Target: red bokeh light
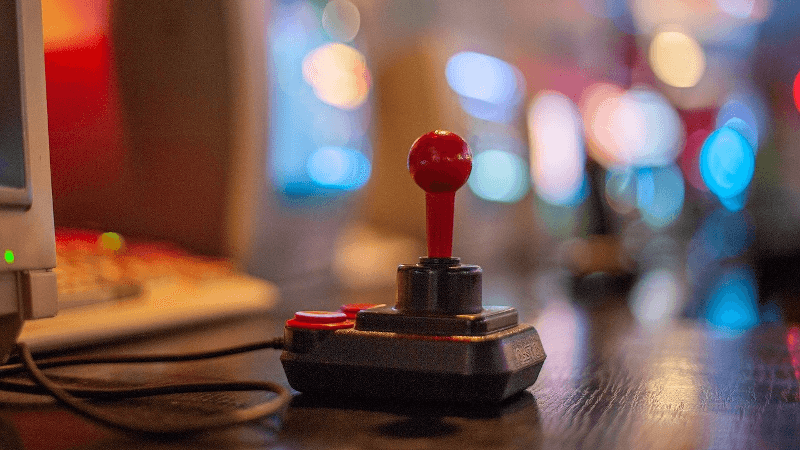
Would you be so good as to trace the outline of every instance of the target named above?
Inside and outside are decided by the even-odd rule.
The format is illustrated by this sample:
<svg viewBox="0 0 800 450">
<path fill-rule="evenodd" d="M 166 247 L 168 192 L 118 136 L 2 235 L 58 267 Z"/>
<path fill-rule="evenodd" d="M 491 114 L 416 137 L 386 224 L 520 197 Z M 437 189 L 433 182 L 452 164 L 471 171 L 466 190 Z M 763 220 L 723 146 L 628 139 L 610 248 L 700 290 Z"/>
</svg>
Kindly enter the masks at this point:
<svg viewBox="0 0 800 450">
<path fill-rule="evenodd" d="M 794 80 L 793 87 L 793 94 L 795 105 L 798 109 L 799 111 L 800 109 L 800 71 L 799 71 L 796 76 Z"/>
<path fill-rule="evenodd" d="M 71 198 L 81 201 L 97 193 L 99 188 L 121 177 L 124 154 L 121 105 L 116 83 L 112 44 L 109 34 L 109 0 L 45 0 L 42 4 L 42 12 L 51 166 L 53 195 L 57 223 L 63 211 L 75 209 Z"/>
</svg>

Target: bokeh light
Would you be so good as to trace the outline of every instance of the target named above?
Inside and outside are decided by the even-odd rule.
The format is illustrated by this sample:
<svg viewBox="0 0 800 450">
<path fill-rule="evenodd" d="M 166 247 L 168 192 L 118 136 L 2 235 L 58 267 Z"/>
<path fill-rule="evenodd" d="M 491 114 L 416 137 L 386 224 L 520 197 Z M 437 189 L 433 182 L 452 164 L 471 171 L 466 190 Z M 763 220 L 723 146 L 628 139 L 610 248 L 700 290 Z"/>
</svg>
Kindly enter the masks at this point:
<svg viewBox="0 0 800 450">
<path fill-rule="evenodd" d="M 800 72 L 799 70 L 794 80 L 793 87 L 793 95 L 795 103 L 795 105 L 799 111 L 800 109 Z"/>
<path fill-rule="evenodd" d="M 583 98 L 582 112 L 587 135 L 590 139 L 589 154 L 604 167 L 627 166 L 660 166 L 672 163 L 680 152 L 682 148 L 684 133 L 683 124 L 674 108 L 661 94 L 646 86 L 637 86 L 626 92 L 616 86 L 607 84 L 596 84 L 589 88 Z"/>
<path fill-rule="evenodd" d="M 725 267 L 721 274 L 711 288 L 706 311 L 706 318 L 711 325 L 720 330 L 736 334 L 751 328 L 758 324 L 759 320 L 756 303 L 757 295 L 756 280 L 751 268 L 742 266 Z"/>
<path fill-rule="evenodd" d="M 354 48 L 340 43 L 329 43 L 317 48 L 308 54 L 303 61 L 302 67 L 304 79 L 313 87 L 315 95 L 324 103 L 344 109 L 354 109 L 362 105 L 367 98 L 370 86 L 370 75 L 367 68 L 364 55 Z"/>
<path fill-rule="evenodd" d="M 448 84 L 459 96 L 459 102 L 464 111 L 474 117 L 495 122 L 509 122 L 514 116 L 515 110 L 525 94 L 525 81 L 520 71 L 512 65 L 498 58 L 475 52 L 461 52 L 452 56 L 446 64 L 445 73 Z"/>
<path fill-rule="evenodd" d="M 351 139 L 355 133 L 353 121 L 349 112 L 327 106 L 315 114 L 310 131 L 312 138 L 317 145 L 321 147 L 326 146 L 345 146 Z"/>
<path fill-rule="evenodd" d="M 84 1 L 42 0 L 42 31 L 45 49 L 48 51 L 71 48 L 78 48 L 97 44 L 100 38 L 108 33 L 108 16 L 109 2 L 99 1 L 90 2 Z"/>
<path fill-rule="evenodd" d="M 721 198 L 732 198 L 742 193 L 747 187 L 753 178 L 755 166 L 755 156 L 751 146 L 742 134 L 726 126 L 713 132 L 706 140 L 701 150 L 699 162 L 701 176 L 709 190 Z"/>
<path fill-rule="evenodd" d="M 473 160 L 472 172 L 467 182 L 468 186 L 475 195 L 485 200 L 506 203 L 515 203 L 524 197 L 529 188 L 526 165 L 523 159 L 516 155 L 502 150 L 486 150 L 476 155 Z"/>
<path fill-rule="evenodd" d="M 648 130 L 647 117 L 637 98 L 626 92 L 617 99 L 608 125 L 616 148 L 609 149 L 617 154 L 617 160 L 626 165 L 632 165 L 636 162 L 638 150 L 645 148 L 646 136 Z"/>
<path fill-rule="evenodd" d="M 101 249 L 105 250 L 114 251 L 119 251 L 124 246 L 124 241 L 122 237 L 118 233 L 110 232 L 106 232 L 101 234 L 98 240 L 100 245 Z"/>
<path fill-rule="evenodd" d="M 632 291 L 628 301 L 633 315 L 640 322 L 647 325 L 653 325 L 665 322 L 676 314 L 683 300 L 682 281 L 675 272 L 665 269 L 657 269 L 648 272 L 637 282 Z"/>
<path fill-rule="evenodd" d="M 666 98 L 655 90 L 642 86 L 631 88 L 623 97 L 622 104 L 625 105 L 624 111 L 631 115 L 630 124 L 624 120 L 616 125 L 622 129 L 640 123 L 644 123 L 644 130 L 630 130 L 626 133 L 619 133 L 627 136 L 633 136 L 630 149 L 626 151 L 632 155 L 633 163 L 638 166 L 660 166 L 672 163 L 681 151 L 683 142 L 683 125 L 678 114 Z"/>
<path fill-rule="evenodd" d="M 753 13 L 755 6 L 756 0 L 715 0 L 721 10 L 729 14 L 733 17 L 743 19 L 750 17 Z"/>
<path fill-rule="evenodd" d="M 642 169 L 638 172 L 637 181 L 637 192 L 636 201 L 643 221 L 653 228 L 663 228 L 675 221 L 679 216 L 683 207 L 685 195 L 684 181 L 680 170 L 674 165 Z"/>
<path fill-rule="evenodd" d="M 463 111 L 475 118 L 487 121 L 501 123 L 510 123 L 514 121 L 517 116 L 518 108 L 518 104 L 493 104 L 480 100 L 459 96 L 458 101 Z"/>
<path fill-rule="evenodd" d="M 623 89 L 615 85 L 606 83 L 597 83 L 590 86 L 585 90 L 582 98 L 581 113 L 587 138 L 591 142 L 587 149 L 592 158 L 605 167 L 620 166 L 625 165 L 625 160 L 621 157 L 611 125 L 613 116 L 620 98 L 624 93 Z"/>
<path fill-rule="evenodd" d="M 578 109 L 571 100 L 561 93 L 553 91 L 543 91 L 533 101 L 528 112 L 528 122 L 530 145 L 531 176 L 538 196 L 548 203 L 559 205 L 573 205 L 579 200 L 585 177 L 585 155 L 582 134 L 582 125 Z"/>
<path fill-rule="evenodd" d="M 322 15 L 322 24 L 323 28 L 330 37 L 335 40 L 345 42 L 353 41 L 360 28 L 360 14 L 358 8 L 352 3 L 346 0 L 332 0 L 324 7 Z"/>
<path fill-rule="evenodd" d="M 354 190 L 363 186 L 369 179 L 371 171 L 371 162 L 362 153 L 352 149 L 340 147 L 322 147 L 311 154 L 307 163 L 308 174 L 313 182 L 323 187 L 344 190 Z"/>
<path fill-rule="evenodd" d="M 748 190 L 746 190 L 732 197 L 720 197 L 719 200 L 722 205 L 729 211 L 740 211 L 745 207 L 748 196 Z"/>
<path fill-rule="evenodd" d="M 367 182 L 371 170 L 370 157 L 370 140 L 367 134 L 372 111 L 369 102 L 371 78 L 364 54 L 352 46 L 330 40 L 351 40 L 358 31 L 358 13 L 348 0 L 332 0 L 322 12 L 320 5 L 305 1 L 277 2 L 272 6 L 268 31 L 271 61 L 270 72 L 275 88 L 269 95 L 270 118 L 268 171 L 270 182 L 281 196 L 294 205 L 304 202 L 317 205 L 318 199 L 341 195 L 359 188 Z M 336 205 L 326 201 L 325 205 Z"/>
<path fill-rule="evenodd" d="M 762 98 L 754 93 L 747 91 L 737 91 L 727 96 L 726 100 L 719 109 L 716 118 L 716 128 L 724 127 L 729 120 L 736 118 L 741 120 L 747 125 L 747 129 L 743 129 L 735 128 L 746 138 L 753 148 L 754 152 L 758 152 L 759 143 L 763 140 L 767 127 L 767 108 Z"/>
<path fill-rule="evenodd" d="M 717 122 L 717 127 L 727 127 L 733 129 L 743 136 L 753 149 L 755 151 L 758 145 L 758 137 L 754 127 L 752 127 L 746 122 L 738 117 L 732 117 L 721 124 L 719 123 L 722 116 L 720 115 Z"/>
<path fill-rule="evenodd" d="M 705 72 L 705 55 L 699 43 L 691 37 L 678 31 L 662 31 L 655 35 L 650 45 L 649 52 L 649 59 L 651 67 L 658 78 L 667 85 L 684 88 L 696 86 Z"/>
<path fill-rule="evenodd" d="M 297 54 L 300 58 L 312 45 L 311 41 L 319 38 L 315 34 L 317 23 L 315 10 L 306 2 L 291 2 L 289 3 L 275 3 L 271 15 L 273 21 L 268 29 L 270 38 L 271 49 L 275 58 L 288 57 L 293 59 Z M 278 79 L 279 86 L 284 87 L 285 82 L 297 80 L 284 80 Z"/>
<path fill-rule="evenodd" d="M 496 104 L 512 102 L 519 96 L 518 70 L 507 62 L 494 57 L 474 52 L 461 52 L 452 56 L 448 61 L 446 67 L 446 76 L 448 83 L 453 90 L 462 96 Z"/>
<path fill-rule="evenodd" d="M 754 151 L 758 144 L 756 132 L 743 120 L 737 117 L 733 117 L 725 122 L 723 126 L 731 129 L 739 133 L 747 142 Z"/>
<path fill-rule="evenodd" d="M 763 21 L 771 15 L 773 7 L 772 0 L 715 0 L 719 9 L 732 17 L 736 19 L 745 19 L 753 21 Z"/>
</svg>

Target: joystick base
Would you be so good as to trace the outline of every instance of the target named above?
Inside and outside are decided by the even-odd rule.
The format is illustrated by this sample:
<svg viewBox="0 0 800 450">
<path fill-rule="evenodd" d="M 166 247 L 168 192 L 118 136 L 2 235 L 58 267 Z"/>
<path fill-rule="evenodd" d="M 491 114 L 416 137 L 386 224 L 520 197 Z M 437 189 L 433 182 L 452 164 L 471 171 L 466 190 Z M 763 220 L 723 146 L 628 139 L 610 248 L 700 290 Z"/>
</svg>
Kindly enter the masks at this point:
<svg viewBox="0 0 800 450">
<path fill-rule="evenodd" d="M 476 336 L 455 335 L 451 336 L 428 335 L 349 329 L 323 330 L 285 327 L 286 347 L 280 358 L 289 383 L 295 389 L 304 393 L 367 398 L 388 398 L 418 401 L 444 401 L 464 403 L 487 402 L 500 402 L 520 392 L 535 382 L 545 358 L 539 335 L 531 325 L 521 324 L 503 330 Z"/>
<path fill-rule="evenodd" d="M 480 336 L 512 327 L 518 324 L 518 314 L 515 308 L 502 306 L 488 306 L 482 309 L 479 313 L 451 315 L 441 314 L 406 314 L 392 307 L 385 306 L 361 310 L 355 328 L 362 331 L 382 331 L 416 335 L 461 336 Z"/>
</svg>

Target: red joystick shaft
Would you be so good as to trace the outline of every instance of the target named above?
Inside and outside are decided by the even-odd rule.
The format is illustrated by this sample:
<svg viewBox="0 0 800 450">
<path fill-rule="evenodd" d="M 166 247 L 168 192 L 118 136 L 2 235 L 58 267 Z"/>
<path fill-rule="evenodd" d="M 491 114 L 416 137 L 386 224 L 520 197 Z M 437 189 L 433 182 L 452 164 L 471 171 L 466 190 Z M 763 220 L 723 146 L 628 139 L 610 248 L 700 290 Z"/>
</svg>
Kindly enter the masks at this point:
<svg viewBox="0 0 800 450">
<path fill-rule="evenodd" d="M 466 142 L 460 136 L 448 131 L 436 130 L 423 135 L 412 144 L 408 158 L 408 167 L 413 179 L 426 193 L 426 213 L 428 258 L 448 258 L 452 256 L 452 245 L 455 192 L 467 181 L 472 169 L 472 154 Z"/>
</svg>

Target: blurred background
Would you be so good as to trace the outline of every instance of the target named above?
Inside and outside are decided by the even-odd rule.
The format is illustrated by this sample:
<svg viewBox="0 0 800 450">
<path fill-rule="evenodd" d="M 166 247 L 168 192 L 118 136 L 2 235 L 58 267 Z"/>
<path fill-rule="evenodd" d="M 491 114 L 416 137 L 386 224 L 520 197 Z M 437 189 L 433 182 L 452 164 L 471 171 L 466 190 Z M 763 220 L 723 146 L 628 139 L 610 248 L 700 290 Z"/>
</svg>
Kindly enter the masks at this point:
<svg viewBox="0 0 800 450">
<path fill-rule="evenodd" d="M 175 1 L 43 0 L 43 11 L 55 226 L 118 233 L 125 237 L 168 241 L 197 254 L 229 258 L 241 270 L 279 284 L 286 310 L 319 307 L 321 296 L 338 295 L 351 301 L 364 292 L 392 292 L 396 266 L 424 255 L 424 195 L 406 172 L 407 151 L 418 136 L 434 129 L 448 129 L 465 137 L 475 155 L 472 175 L 457 197 L 454 255 L 484 268 L 484 302 L 536 310 L 559 285 L 572 301 L 594 301 L 611 291 L 642 324 L 657 324 L 673 317 L 693 317 L 723 331 L 738 333 L 767 321 L 800 321 L 800 153 L 800 84 L 800 31 L 792 20 L 800 14 L 800 2 L 765 0 L 571 0 L 562 2 L 386 0 Z"/>
</svg>

